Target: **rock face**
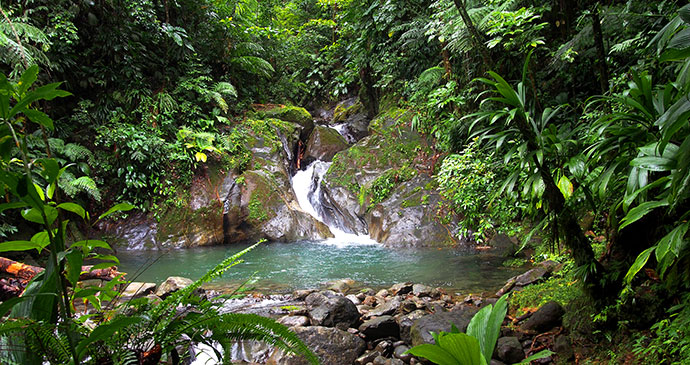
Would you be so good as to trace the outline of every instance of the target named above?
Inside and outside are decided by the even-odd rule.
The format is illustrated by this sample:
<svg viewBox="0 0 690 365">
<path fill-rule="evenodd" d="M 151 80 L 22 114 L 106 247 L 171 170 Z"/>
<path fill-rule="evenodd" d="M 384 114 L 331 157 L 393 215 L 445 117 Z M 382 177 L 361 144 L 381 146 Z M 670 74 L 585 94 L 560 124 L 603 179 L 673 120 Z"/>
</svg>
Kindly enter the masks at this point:
<svg viewBox="0 0 690 365">
<path fill-rule="evenodd" d="M 338 126 L 341 132 L 349 143 L 353 143 L 358 141 L 368 135 L 368 127 L 370 119 L 368 117 L 365 109 L 361 103 L 355 98 L 351 98 L 343 101 L 337 104 L 333 114 L 331 123 Z"/>
<path fill-rule="evenodd" d="M 337 295 L 327 297 L 321 293 L 312 293 L 307 297 L 306 301 L 310 308 L 309 313 L 312 325 L 332 327 L 337 327 L 342 329 L 346 329 L 356 324 L 359 319 L 359 313 L 356 306 L 348 299 L 343 296 Z"/>
<path fill-rule="evenodd" d="M 306 149 L 302 161 L 302 166 L 305 166 L 315 160 L 321 160 L 326 162 L 330 162 L 335 154 L 349 147 L 348 143 L 343 136 L 338 133 L 335 129 L 323 126 L 316 126 L 310 135 L 306 145 Z"/>
<path fill-rule="evenodd" d="M 440 312 L 425 316 L 417 320 L 411 328 L 410 333 L 411 344 L 414 346 L 426 343 L 433 344 L 434 340 L 430 332 L 435 332 L 437 333 L 441 331 L 450 332 L 452 323 L 462 332 L 465 332 L 470 320 L 478 310 L 472 307 L 464 307 L 460 309 L 450 312 Z"/>
<path fill-rule="evenodd" d="M 296 334 L 319 358 L 322 364 L 351 364 L 364 352 L 366 345 L 364 341 L 355 335 L 336 328 L 317 326 L 310 327 L 297 327 L 292 329 Z M 287 356 L 281 351 L 277 350 L 268 360 L 267 364 L 280 365 L 295 365 L 310 364 L 303 358 L 295 355 Z"/>
<path fill-rule="evenodd" d="M 399 327 L 394 318 L 389 315 L 383 315 L 366 321 L 359 326 L 359 330 L 365 337 L 369 341 L 381 338 L 388 337 L 399 338 Z"/>
</svg>

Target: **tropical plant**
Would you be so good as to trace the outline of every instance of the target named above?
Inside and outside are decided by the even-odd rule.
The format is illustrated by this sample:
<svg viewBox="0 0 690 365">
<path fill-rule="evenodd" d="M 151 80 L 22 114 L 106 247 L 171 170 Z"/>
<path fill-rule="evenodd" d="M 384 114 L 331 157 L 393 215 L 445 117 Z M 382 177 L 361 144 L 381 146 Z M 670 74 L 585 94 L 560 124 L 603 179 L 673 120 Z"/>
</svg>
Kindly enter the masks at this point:
<svg viewBox="0 0 690 365">
<path fill-rule="evenodd" d="M 418 345 L 411 348 L 407 352 L 415 356 L 421 357 L 440 365 L 487 365 L 492 357 L 500 332 L 500 328 L 507 311 L 507 295 L 503 295 L 494 305 L 490 304 L 484 307 L 477 312 L 470 321 L 466 333 L 461 333 L 453 323 L 451 332 L 432 333 L 435 343 Z M 550 356 L 552 352 L 548 350 L 544 350 L 525 359 L 519 364 L 529 364 L 530 361 Z"/>
</svg>

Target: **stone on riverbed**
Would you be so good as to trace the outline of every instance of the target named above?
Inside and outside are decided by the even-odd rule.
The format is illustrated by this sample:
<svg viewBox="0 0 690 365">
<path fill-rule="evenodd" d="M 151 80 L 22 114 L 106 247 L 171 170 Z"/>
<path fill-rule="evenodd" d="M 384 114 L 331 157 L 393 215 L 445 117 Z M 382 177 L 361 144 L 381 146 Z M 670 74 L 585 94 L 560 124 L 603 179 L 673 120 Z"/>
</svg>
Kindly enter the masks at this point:
<svg viewBox="0 0 690 365">
<path fill-rule="evenodd" d="M 290 329 L 319 357 L 321 364 L 351 364 L 364 352 L 366 345 L 362 339 L 355 335 L 339 329 L 320 326 L 313 326 L 309 327 L 296 327 Z M 286 355 L 282 350 L 276 350 L 267 361 L 267 364 L 274 365 L 299 365 L 308 364 L 308 361 L 302 357 L 297 355 Z"/>
<path fill-rule="evenodd" d="M 366 321 L 359 326 L 359 330 L 365 337 L 369 341 L 386 337 L 390 337 L 399 338 L 399 327 L 393 317 L 388 315 L 377 317 Z"/>
<path fill-rule="evenodd" d="M 187 278 L 176 276 L 172 276 L 167 278 L 165 282 L 163 282 L 155 293 L 159 297 L 165 299 L 169 295 L 190 285 L 195 281 Z"/>
<path fill-rule="evenodd" d="M 336 327 L 342 329 L 346 329 L 355 325 L 359 319 L 359 313 L 354 303 L 348 299 L 342 296 L 336 296 L 328 297 L 320 293 L 312 293 L 307 297 L 306 302 L 309 307 L 309 315 L 312 325 L 319 326 Z"/>
<path fill-rule="evenodd" d="M 414 322 L 410 330 L 410 336 L 411 344 L 414 346 L 426 343 L 433 344 L 434 340 L 430 332 L 438 333 L 442 331 L 451 332 L 451 325 L 454 324 L 461 332 L 465 332 L 471 319 L 479 309 L 467 306 L 459 308 L 451 312 L 438 312 L 423 317 Z"/>
<path fill-rule="evenodd" d="M 122 298 L 138 298 L 146 296 L 155 292 L 157 284 L 153 283 L 131 282 L 124 290 L 122 293 Z"/>
</svg>

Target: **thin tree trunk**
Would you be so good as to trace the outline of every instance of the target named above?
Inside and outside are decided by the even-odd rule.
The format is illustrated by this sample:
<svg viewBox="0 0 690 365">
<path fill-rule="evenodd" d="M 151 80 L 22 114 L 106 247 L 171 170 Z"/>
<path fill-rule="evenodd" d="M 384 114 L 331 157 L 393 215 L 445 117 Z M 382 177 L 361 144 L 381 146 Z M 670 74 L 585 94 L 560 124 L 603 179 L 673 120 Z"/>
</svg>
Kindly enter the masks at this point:
<svg viewBox="0 0 690 365">
<path fill-rule="evenodd" d="M 464 0 L 453 0 L 455 5 L 458 10 L 463 21 L 466 27 L 470 33 L 473 44 L 474 43 L 475 47 L 480 53 L 486 67 L 491 68 L 493 64 L 491 61 L 488 50 L 483 42 L 484 38 L 475 26 L 472 21 L 467 11 L 466 6 Z"/>
<path fill-rule="evenodd" d="M 600 85 L 602 93 L 608 92 L 609 86 L 609 79 L 608 68 L 606 60 L 606 53 L 603 41 L 603 35 L 601 27 L 601 21 L 599 15 L 599 8 L 596 4 L 591 11 L 593 35 L 597 53 L 597 65 L 600 75 L 599 74 Z"/>
</svg>

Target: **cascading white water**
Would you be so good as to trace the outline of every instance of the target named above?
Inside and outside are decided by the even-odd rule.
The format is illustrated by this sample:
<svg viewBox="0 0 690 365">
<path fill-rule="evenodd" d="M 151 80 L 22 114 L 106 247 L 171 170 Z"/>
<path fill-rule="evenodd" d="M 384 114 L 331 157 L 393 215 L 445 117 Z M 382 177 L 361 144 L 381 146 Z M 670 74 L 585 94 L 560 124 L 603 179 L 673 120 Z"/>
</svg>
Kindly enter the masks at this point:
<svg viewBox="0 0 690 365">
<path fill-rule="evenodd" d="M 300 207 L 319 221 L 324 222 L 323 218 L 315 207 L 320 205 L 320 196 L 321 182 L 323 177 L 332 163 L 318 160 L 310 164 L 305 170 L 299 171 L 292 177 L 292 185 Z M 327 224 L 335 237 L 324 242 L 331 244 L 338 245 L 356 244 L 365 245 L 378 244 L 375 240 L 371 239 L 369 235 L 359 235 L 346 232 L 336 226 Z"/>
</svg>

